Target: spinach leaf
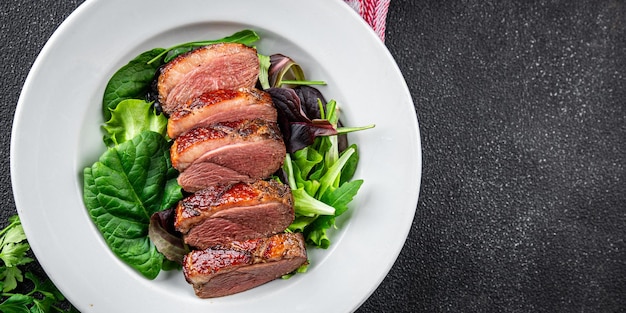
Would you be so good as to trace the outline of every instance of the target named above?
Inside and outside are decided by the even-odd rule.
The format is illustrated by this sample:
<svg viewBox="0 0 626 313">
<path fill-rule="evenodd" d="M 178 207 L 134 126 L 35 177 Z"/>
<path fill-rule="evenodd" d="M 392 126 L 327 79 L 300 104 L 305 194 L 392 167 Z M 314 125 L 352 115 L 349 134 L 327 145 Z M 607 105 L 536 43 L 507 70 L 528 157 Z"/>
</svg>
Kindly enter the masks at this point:
<svg viewBox="0 0 626 313">
<path fill-rule="evenodd" d="M 172 188 L 173 180 L 169 150 L 169 144 L 163 136 L 153 131 L 144 131 L 132 139 L 107 150 L 93 166 L 84 169 L 84 201 L 92 219 L 114 254 L 149 279 L 155 278 L 160 271 L 164 258 L 162 254 L 158 252 L 148 236 L 148 229 L 151 215 L 166 208 L 183 197 L 179 187 Z"/>
<path fill-rule="evenodd" d="M 159 62 L 147 63 L 166 49 L 156 48 L 141 54 L 119 69 L 110 79 L 105 89 L 103 99 L 103 113 L 105 121 L 111 119 L 111 110 L 115 109 L 120 102 L 126 99 L 143 99 L 149 89 L 158 68 L 162 63 Z"/>
<path fill-rule="evenodd" d="M 150 63 L 158 62 L 163 57 L 162 63 L 166 63 L 184 53 L 189 52 L 199 47 L 206 46 L 212 44 L 229 42 L 238 43 L 250 46 L 260 39 L 257 33 L 251 30 L 247 29 L 235 33 L 229 36 L 214 40 L 195 41 L 176 45 L 163 51 L 147 62 Z"/>
</svg>

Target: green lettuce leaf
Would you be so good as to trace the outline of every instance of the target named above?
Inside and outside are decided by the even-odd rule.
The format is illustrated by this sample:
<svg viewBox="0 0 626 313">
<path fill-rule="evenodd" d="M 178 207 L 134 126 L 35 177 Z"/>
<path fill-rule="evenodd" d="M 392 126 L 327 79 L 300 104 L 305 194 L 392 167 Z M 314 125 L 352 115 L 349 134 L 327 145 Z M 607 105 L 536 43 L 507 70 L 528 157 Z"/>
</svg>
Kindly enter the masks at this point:
<svg viewBox="0 0 626 313">
<path fill-rule="evenodd" d="M 312 147 L 309 146 L 292 153 L 293 160 L 299 169 L 302 177 L 308 177 L 312 169 L 321 162 L 323 161 L 323 155 L 316 150 Z"/>
<path fill-rule="evenodd" d="M 102 127 L 105 132 L 103 140 L 108 147 L 112 147 L 132 139 L 143 131 L 148 130 L 153 131 L 166 137 L 167 118 L 162 114 L 157 114 L 151 103 L 143 100 L 131 99 L 127 99 L 120 102 L 113 111 L 111 109 L 111 117 Z"/>
<path fill-rule="evenodd" d="M 151 215 L 166 208 L 183 197 L 180 188 L 173 184 L 168 141 L 161 135 L 152 131 L 143 131 L 132 139 L 107 150 L 93 166 L 84 169 L 84 201 L 92 219 L 114 254 L 149 279 L 155 278 L 160 271 L 164 258 L 156 249 L 148 236 L 148 229 Z"/>
</svg>

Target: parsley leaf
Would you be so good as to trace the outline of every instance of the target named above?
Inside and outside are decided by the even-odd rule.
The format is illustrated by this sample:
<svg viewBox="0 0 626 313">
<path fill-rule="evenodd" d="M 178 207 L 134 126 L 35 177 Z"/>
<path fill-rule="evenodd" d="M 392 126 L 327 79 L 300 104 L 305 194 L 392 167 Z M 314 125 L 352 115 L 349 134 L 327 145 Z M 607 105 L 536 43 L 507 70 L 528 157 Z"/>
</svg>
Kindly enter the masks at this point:
<svg viewBox="0 0 626 313">
<path fill-rule="evenodd" d="M 74 313 L 79 311 L 70 306 L 69 310 L 64 310 L 58 306 L 65 298 L 48 278 L 42 282 L 34 273 L 30 272 L 23 273 L 19 267 L 35 260 L 27 256 L 30 249 L 27 239 L 18 216 L 15 215 L 9 218 L 9 225 L 0 231 L 0 312 L 7 313 L 49 313 L 53 312 L 64 313 Z M 22 287 L 18 290 L 27 289 L 19 284 L 24 282 L 24 276 L 32 283 L 33 287 L 28 293 L 22 294 L 14 292 L 18 287 Z"/>
</svg>

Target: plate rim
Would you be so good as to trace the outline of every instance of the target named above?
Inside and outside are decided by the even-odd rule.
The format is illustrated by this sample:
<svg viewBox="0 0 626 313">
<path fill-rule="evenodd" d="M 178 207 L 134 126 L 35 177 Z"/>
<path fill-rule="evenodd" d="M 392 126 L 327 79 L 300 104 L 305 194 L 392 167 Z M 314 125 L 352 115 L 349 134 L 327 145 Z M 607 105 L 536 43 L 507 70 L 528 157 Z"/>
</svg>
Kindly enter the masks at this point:
<svg viewBox="0 0 626 313">
<path fill-rule="evenodd" d="M 62 33 L 70 29 L 75 22 L 74 21 L 97 5 L 106 1 L 88 0 L 80 5 L 65 19 L 51 36 L 44 46 L 34 62 L 24 83 L 15 112 L 11 137 L 10 157 L 11 179 L 16 207 L 20 216 L 24 216 L 23 207 L 19 204 L 21 201 L 16 193 L 19 190 L 20 178 L 15 176 L 18 169 L 14 166 L 19 162 L 14 159 L 17 147 L 20 143 L 16 141 L 21 134 L 25 130 L 20 127 L 20 123 L 25 113 L 25 101 L 35 78 L 41 70 L 47 56 Z M 413 117 L 415 136 L 417 153 L 415 166 L 417 178 L 414 183 L 413 202 L 413 208 L 411 216 L 414 217 L 416 211 L 420 192 L 422 168 L 423 164 L 419 125 L 416 113 Z M 353 309 L 357 308 L 370 297 L 391 269 L 402 249 L 411 228 L 410 222 L 408 227 L 404 227 L 401 236 L 404 240 L 394 256 L 388 259 L 388 266 L 383 275 L 379 276 L 377 282 L 369 291 L 366 296 L 355 303 L 356 305 Z M 383 44 L 380 44 L 392 62 L 391 64 L 396 72 L 400 75 L 403 86 L 401 87 L 405 92 L 413 106 L 413 101 L 405 81 L 398 67 L 390 53 Z M 30 221 L 27 219 L 23 221 L 24 228 L 27 234 L 35 232 L 32 228 Z M 41 248 L 35 243 L 32 247 L 36 257 Z M 370 30 L 370 35 L 378 39 L 373 30 L 362 21 L 360 22 Z M 44 262 L 40 262 L 47 274 L 51 267 Z M 350 9 L 343 1 L 334 1 L 338 2 Z M 67 288 L 62 292 L 71 294 Z M 353 14 L 357 17 L 359 15 L 350 10 Z M 55 280 L 55 285 L 59 282 Z"/>
</svg>

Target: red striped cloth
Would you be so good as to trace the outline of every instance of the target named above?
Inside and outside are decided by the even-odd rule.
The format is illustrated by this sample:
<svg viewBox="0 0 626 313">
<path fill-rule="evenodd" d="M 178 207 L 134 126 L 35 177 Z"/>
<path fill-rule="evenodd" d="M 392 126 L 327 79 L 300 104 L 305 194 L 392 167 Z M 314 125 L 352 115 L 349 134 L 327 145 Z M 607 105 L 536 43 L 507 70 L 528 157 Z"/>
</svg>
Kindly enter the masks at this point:
<svg viewBox="0 0 626 313">
<path fill-rule="evenodd" d="M 385 31 L 386 19 L 390 0 L 343 0 L 364 18 L 363 19 L 371 26 L 381 39 L 383 42 L 385 38 Z"/>
</svg>

